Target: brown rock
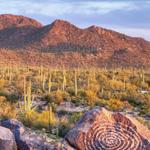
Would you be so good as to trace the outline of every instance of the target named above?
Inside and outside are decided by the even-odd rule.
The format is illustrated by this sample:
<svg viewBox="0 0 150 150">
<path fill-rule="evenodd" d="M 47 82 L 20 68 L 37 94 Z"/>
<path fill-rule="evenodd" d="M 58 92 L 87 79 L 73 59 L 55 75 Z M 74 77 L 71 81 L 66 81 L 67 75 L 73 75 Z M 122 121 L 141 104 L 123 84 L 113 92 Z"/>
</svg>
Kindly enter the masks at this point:
<svg viewBox="0 0 150 150">
<path fill-rule="evenodd" d="M 110 112 L 103 108 L 97 108 L 85 113 L 85 114 L 79 121 L 74 129 L 73 129 L 66 135 L 65 139 L 69 145 L 77 149 L 82 150 L 96 150 L 100 149 L 107 150 L 149 150 L 150 148 L 150 132 L 147 128 L 146 132 L 146 134 L 143 132 L 139 132 L 139 128 L 143 128 L 143 124 L 142 126 L 138 121 L 138 125 L 134 124 L 133 123 L 129 118 L 119 113 L 114 113 Z"/>
</svg>

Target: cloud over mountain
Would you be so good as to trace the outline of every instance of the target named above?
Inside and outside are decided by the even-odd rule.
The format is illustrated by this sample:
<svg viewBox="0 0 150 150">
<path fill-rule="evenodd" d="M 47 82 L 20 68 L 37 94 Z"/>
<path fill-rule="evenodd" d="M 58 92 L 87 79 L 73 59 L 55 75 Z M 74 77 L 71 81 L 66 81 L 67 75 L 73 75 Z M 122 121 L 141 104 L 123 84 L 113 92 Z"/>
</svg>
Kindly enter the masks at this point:
<svg viewBox="0 0 150 150">
<path fill-rule="evenodd" d="M 134 36 L 143 36 L 147 39 L 150 39 L 150 31 L 148 31 L 150 24 L 150 15 L 149 17 L 150 9 L 150 3 L 146 0 L 141 1 L 137 0 L 131 0 L 133 1 L 125 0 L 100 0 L 102 1 L 96 0 L 75 0 L 77 1 L 69 0 L 43 0 L 45 1 L 39 0 L 13 0 L 9 1 L 1 0 L 0 10 L 0 14 L 9 13 L 20 15 L 23 15 L 37 19 L 41 21 L 45 24 L 49 24 L 53 20 L 57 18 L 68 20 L 81 27 L 88 26 L 94 24 L 111 28 L 111 29 L 120 28 L 121 31 L 125 33 L 130 34 L 128 29 L 133 30 L 137 29 L 136 32 L 130 33 Z M 141 30 L 143 31 L 141 35 Z"/>
</svg>

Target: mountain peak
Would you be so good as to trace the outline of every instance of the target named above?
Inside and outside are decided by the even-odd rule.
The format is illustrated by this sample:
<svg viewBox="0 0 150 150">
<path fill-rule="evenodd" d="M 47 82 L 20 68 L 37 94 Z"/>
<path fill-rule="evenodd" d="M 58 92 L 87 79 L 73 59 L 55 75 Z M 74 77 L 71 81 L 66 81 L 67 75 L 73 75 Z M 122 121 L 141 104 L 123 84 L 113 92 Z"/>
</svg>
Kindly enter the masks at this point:
<svg viewBox="0 0 150 150">
<path fill-rule="evenodd" d="M 78 28 L 76 26 L 67 21 L 59 19 L 57 19 L 50 25 L 53 27 L 60 28 L 64 27 L 62 28 L 70 28 L 68 27 Z"/>
<path fill-rule="evenodd" d="M 53 23 L 56 24 L 60 24 L 64 23 L 71 24 L 69 22 L 61 19 L 56 19 L 56 21 L 55 19 Z"/>
<path fill-rule="evenodd" d="M 2 29 L 14 27 L 30 26 L 33 26 L 38 28 L 43 26 L 42 25 L 40 22 L 39 22 L 33 19 L 23 16 L 8 14 L 3 14 L 1 15 L 0 16 L 0 29 Z"/>
<path fill-rule="evenodd" d="M 87 28 L 91 29 L 95 29 L 100 28 L 99 26 L 93 25 Z"/>
</svg>

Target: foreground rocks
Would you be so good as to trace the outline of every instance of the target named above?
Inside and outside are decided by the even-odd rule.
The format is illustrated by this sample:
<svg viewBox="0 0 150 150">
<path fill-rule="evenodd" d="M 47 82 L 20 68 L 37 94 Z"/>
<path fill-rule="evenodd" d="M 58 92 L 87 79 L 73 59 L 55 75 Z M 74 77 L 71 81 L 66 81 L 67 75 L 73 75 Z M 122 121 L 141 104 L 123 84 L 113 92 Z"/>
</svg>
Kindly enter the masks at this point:
<svg viewBox="0 0 150 150">
<path fill-rule="evenodd" d="M 97 108 L 88 112 L 80 119 L 75 128 L 70 131 L 66 136 L 64 142 L 63 140 L 64 147 L 69 150 L 70 150 L 72 146 L 72 149 L 85 150 L 99 150 L 97 149 L 104 150 L 150 150 L 150 131 L 135 119 L 129 116 L 125 116 L 119 113 L 112 113 L 103 108 Z"/>
<path fill-rule="evenodd" d="M 27 128 L 20 122 L 14 119 L 0 121 L 0 150 L 150 150 L 150 131 L 145 127 L 141 123 L 131 116 L 127 115 L 124 115 L 120 113 L 114 113 L 107 110 L 103 108 L 97 108 L 85 113 L 83 117 L 79 120 L 74 129 L 69 132 L 64 139 L 61 144 L 55 147 L 53 143 L 44 137 L 37 134 L 31 130 Z"/>
<path fill-rule="evenodd" d="M 53 146 L 46 140 L 48 139 L 45 139 L 41 136 L 38 135 L 34 132 L 24 127 L 24 125 L 20 122 L 14 119 L 9 119 L 11 120 L 5 120 L 1 121 L 1 126 L 5 127 L 4 129 L 8 130 L 11 134 L 13 137 L 13 134 L 15 138 L 14 142 L 15 140 L 17 144 L 17 149 L 20 150 L 52 150 L 53 148 Z M 14 149 L 5 149 L 8 150 L 16 150 Z M 3 144 L 7 146 L 7 143 Z M 0 131 L 0 136 L 1 134 L 1 129 Z M 10 131 L 11 129 L 12 133 Z M 4 148 L 3 150 L 5 150 Z"/>
<path fill-rule="evenodd" d="M 2 127 L 0 127 L 0 150 L 17 150 L 17 148 L 16 144 L 15 139 L 12 133 L 9 129 Z"/>
</svg>

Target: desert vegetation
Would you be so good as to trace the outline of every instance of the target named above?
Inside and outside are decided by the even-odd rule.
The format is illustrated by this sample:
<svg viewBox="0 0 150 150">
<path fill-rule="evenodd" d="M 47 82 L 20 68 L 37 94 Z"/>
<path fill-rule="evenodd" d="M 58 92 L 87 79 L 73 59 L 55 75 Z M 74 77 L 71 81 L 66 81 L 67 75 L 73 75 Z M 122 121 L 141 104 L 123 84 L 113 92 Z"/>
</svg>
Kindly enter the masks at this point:
<svg viewBox="0 0 150 150">
<path fill-rule="evenodd" d="M 142 122 L 147 125 L 149 125 L 150 107 L 150 70 L 130 68 L 126 69 L 118 68 L 109 69 L 105 68 L 98 68 L 82 69 L 76 68 L 72 69 L 61 67 L 63 68 L 46 68 L 42 66 L 40 67 L 13 67 L 8 66 L 4 67 L 0 67 L 0 115 L 1 119 L 10 118 L 16 118 L 22 122 L 28 127 L 32 129 L 36 129 L 44 131 L 49 133 L 56 138 L 60 138 L 65 136 L 68 131 L 73 128 L 76 122 L 82 115 L 86 111 L 97 106 L 101 106 L 113 111 L 118 111 L 126 113 L 131 113 L 140 117 L 143 119 Z"/>
</svg>

